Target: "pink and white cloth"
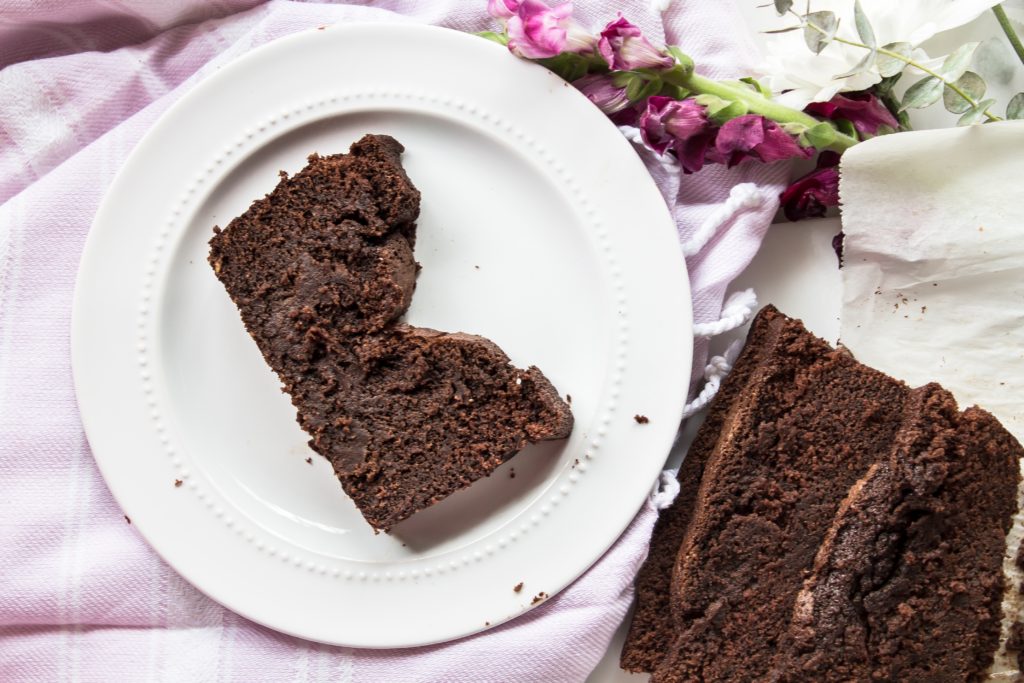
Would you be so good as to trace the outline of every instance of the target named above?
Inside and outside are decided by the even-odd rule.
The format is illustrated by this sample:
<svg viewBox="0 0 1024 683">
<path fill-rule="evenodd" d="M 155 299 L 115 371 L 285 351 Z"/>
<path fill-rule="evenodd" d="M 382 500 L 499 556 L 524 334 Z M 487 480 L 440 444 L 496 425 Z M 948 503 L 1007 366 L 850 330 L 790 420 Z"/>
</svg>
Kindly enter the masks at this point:
<svg viewBox="0 0 1024 683">
<path fill-rule="evenodd" d="M 73 287 L 82 247 L 96 209 L 110 181 L 138 140 L 170 104 L 202 78 L 249 50 L 281 36 L 320 25 L 356 21 L 428 22 L 471 32 L 493 27 L 484 0 L 397 0 L 344 4 L 241 0 L 185 0 L 139 3 L 126 0 L 28 0 L 5 4 L 0 15 L 0 484 L 0 678 L 8 683 L 51 681 L 581 681 L 599 660 L 632 600 L 632 580 L 643 558 L 656 513 L 648 503 L 616 545 L 577 582 L 539 608 L 510 623 L 480 635 L 447 644 L 409 650 L 371 651 L 329 647 L 278 634 L 227 611 L 188 585 L 149 548 L 126 521 L 96 469 L 78 415 L 70 368 L 69 333 Z M 578 1 L 577 16 L 596 30 L 621 11 L 653 40 L 682 45 L 707 75 L 722 77 L 748 74 L 757 57 L 740 15 L 730 1 L 606 2 Z M 697 322 L 717 321 L 728 285 L 754 255 L 776 207 L 771 200 L 730 220 L 688 261 Z M 777 195 L 786 169 L 751 164 L 730 170 L 715 166 L 681 179 L 650 157 L 646 159 L 678 222 L 681 241 L 687 241 L 724 201 L 733 185 L 751 181 Z M 699 344 L 695 368 L 703 369 L 707 345 Z"/>
</svg>

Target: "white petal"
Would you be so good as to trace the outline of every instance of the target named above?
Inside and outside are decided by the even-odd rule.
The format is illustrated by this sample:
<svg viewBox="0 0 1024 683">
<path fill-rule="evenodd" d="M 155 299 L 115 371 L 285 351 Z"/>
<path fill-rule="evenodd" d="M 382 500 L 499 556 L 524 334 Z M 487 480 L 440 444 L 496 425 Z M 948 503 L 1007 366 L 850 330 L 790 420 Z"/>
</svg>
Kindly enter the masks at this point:
<svg viewBox="0 0 1024 683">
<path fill-rule="evenodd" d="M 827 100 L 837 92 L 863 89 L 880 81 L 880 76 L 874 70 L 843 79 L 835 80 L 834 75 L 851 70 L 865 55 L 864 49 L 835 43 L 828 44 L 820 55 L 814 55 L 805 45 L 801 30 L 787 33 L 768 35 L 765 41 L 766 57 L 764 75 L 766 84 L 776 93 L 788 90 L 784 97 L 787 105 L 801 107 L 812 101 Z M 903 40 L 917 45 L 938 33 L 968 23 L 996 4 L 999 0 L 860 0 L 880 45 Z M 840 19 L 839 36 L 857 41 L 852 0 L 814 0 L 813 11 L 834 11 Z M 923 51 L 916 51 L 914 59 L 927 59 Z M 1024 2 L 1012 0 L 1011 4 L 1015 9 Z M 784 26 L 787 19 L 780 19 L 779 27 Z"/>
<path fill-rule="evenodd" d="M 931 34 L 914 39 L 918 36 L 910 37 L 909 42 L 916 45 L 935 34 L 961 26 L 972 21 L 984 12 L 999 3 L 1000 0 L 918 0 L 919 4 L 926 5 L 925 11 L 929 13 L 934 30 Z"/>
</svg>

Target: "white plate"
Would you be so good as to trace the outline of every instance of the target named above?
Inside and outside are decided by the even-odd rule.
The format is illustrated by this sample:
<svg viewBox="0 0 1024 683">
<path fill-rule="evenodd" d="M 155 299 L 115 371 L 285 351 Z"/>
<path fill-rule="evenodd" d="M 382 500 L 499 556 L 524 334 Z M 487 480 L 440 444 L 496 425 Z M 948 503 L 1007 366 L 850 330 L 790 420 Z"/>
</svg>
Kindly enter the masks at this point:
<svg viewBox="0 0 1024 683">
<path fill-rule="evenodd" d="M 553 596 L 597 560 L 627 525 L 648 492 L 673 440 L 687 386 L 691 352 L 689 288 L 672 221 L 653 182 L 629 145 L 599 111 L 559 78 L 478 37 L 430 27 L 362 25 L 307 32 L 265 45 L 206 79 L 171 109 L 139 144 L 109 190 L 87 241 L 78 281 L 73 320 L 73 367 L 83 419 L 96 460 L 115 497 L 147 540 L 187 580 L 232 610 L 279 631 L 327 643 L 363 647 L 412 646 L 465 636 L 522 614 L 540 592 Z M 225 224 L 278 182 L 277 170 L 298 171 L 309 152 L 338 153 L 366 132 L 391 133 L 407 147 L 404 165 L 424 196 L 415 255 L 423 267 L 408 318 L 413 324 L 483 334 L 498 343 L 519 366 L 539 365 L 562 393 L 571 393 L 576 425 L 570 440 L 529 448 L 492 475 L 396 527 L 391 535 L 375 535 L 342 491 L 327 462 L 310 451 L 290 405 L 205 260 L 212 226 Z M 638 426 L 633 415 L 646 414 L 651 423 Z"/>
</svg>

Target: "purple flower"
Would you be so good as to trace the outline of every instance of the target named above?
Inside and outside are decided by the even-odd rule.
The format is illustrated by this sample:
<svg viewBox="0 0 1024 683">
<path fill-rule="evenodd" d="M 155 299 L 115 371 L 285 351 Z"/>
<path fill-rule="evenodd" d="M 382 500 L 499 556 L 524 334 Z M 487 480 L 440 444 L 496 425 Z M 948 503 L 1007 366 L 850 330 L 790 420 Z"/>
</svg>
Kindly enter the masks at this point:
<svg viewBox="0 0 1024 683">
<path fill-rule="evenodd" d="M 714 153 L 709 155 L 708 160 L 734 166 L 749 156 L 766 163 L 797 157 L 808 158 L 813 154 L 813 148 L 801 147 L 795 139 L 774 122 L 756 114 L 748 114 L 731 119 L 723 124 L 716 137 Z"/>
<path fill-rule="evenodd" d="M 819 155 L 815 170 L 795 181 L 782 193 L 780 200 L 787 218 L 793 221 L 808 217 L 819 217 L 824 215 L 827 207 L 839 205 L 839 180 L 838 167 L 840 155 L 832 151 L 824 151 Z"/>
<path fill-rule="evenodd" d="M 881 126 L 886 126 L 898 131 L 899 123 L 890 111 L 872 94 L 865 92 L 852 92 L 845 94 L 837 94 L 827 102 L 812 102 L 805 108 L 806 112 L 832 120 L 843 119 L 850 121 L 861 134 L 875 135 Z"/>
<path fill-rule="evenodd" d="M 592 50 L 596 42 L 595 38 L 586 33 L 580 25 L 571 19 L 572 7 L 571 1 L 555 7 L 550 7 L 540 0 L 523 0 L 518 5 L 516 13 L 508 19 L 509 49 L 516 55 L 530 59 L 539 59 L 553 57 L 563 52 L 586 52 Z"/>
<path fill-rule="evenodd" d="M 646 145 L 660 154 L 664 154 L 670 147 L 674 151 L 685 172 L 690 173 L 702 169 L 707 149 L 714 137 L 714 130 L 707 117 L 704 107 L 691 100 L 678 100 L 661 96 L 653 96 L 648 99 L 647 107 L 641 115 L 639 121 L 641 135 Z"/>
<path fill-rule="evenodd" d="M 606 114 L 611 115 L 628 107 L 630 103 L 625 92 L 625 88 L 616 87 L 608 76 L 604 75 L 593 74 L 585 76 L 574 81 L 573 85 L 577 88 L 592 102 Z"/>
<path fill-rule="evenodd" d="M 487 10 L 490 16 L 502 20 L 508 20 L 516 14 L 520 4 L 519 0 L 488 0 Z"/>
<path fill-rule="evenodd" d="M 612 70 L 633 70 L 643 68 L 666 69 L 676 64 L 673 58 L 656 49 L 642 34 L 639 28 L 629 22 L 620 13 L 619 18 L 609 23 L 600 34 L 597 49 Z"/>
</svg>

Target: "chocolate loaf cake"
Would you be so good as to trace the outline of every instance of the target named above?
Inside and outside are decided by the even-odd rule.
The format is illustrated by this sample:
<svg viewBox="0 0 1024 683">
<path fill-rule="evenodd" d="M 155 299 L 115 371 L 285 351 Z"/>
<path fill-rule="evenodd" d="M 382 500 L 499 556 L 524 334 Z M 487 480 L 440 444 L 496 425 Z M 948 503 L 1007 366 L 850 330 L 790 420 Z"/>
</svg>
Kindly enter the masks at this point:
<svg viewBox="0 0 1024 683">
<path fill-rule="evenodd" d="M 720 449 L 729 448 L 731 434 L 724 429 L 725 424 L 736 426 L 735 415 L 750 414 L 750 408 L 759 402 L 761 389 L 769 385 L 768 378 L 774 376 L 781 382 L 805 369 L 829 349 L 825 343 L 808 334 L 800 323 L 784 316 L 773 307 L 767 306 L 754 318 L 744 348 L 722 385 L 678 472 L 680 491 L 674 503 L 660 514 L 653 533 L 648 556 L 636 579 L 636 607 L 620 657 L 621 668 L 635 672 L 653 672 L 673 643 L 675 630 L 671 616 L 669 594 L 673 569 L 680 546 L 688 528 L 706 463 Z"/>
<path fill-rule="evenodd" d="M 767 368 L 757 385 L 758 399 L 732 413 L 705 468 L 692 519 L 677 556 L 670 595 L 675 627 L 675 640 L 654 673 L 653 681 L 753 680 L 771 669 L 777 643 L 785 632 L 795 599 L 833 516 L 850 486 L 864 475 L 881 452 L 887 452 L 901 422 L 902 407 L 910 390 L 905 385 L 861 364 L 843 350 L 833 350 L 801 327 L 786 351 L 807 356 L 795 374 L 786 367 Z"/>
<path fill-rule="evenodd" d="M 295 404 L 300 425 L 311 437 L 310 446 L 330 461 L 343 487 L 373 528 L 384 530 L 488 474 L 530 442 L 568 437 L 573 423 L 569 407 L 539 369 L 517 370 L 498 346 L 481 337 L 412 327 L 399 321 L 411 302 L 418 268 L 413 253 L 420 197 L 400 163 L 403 147 L 389 136 L 369 135 L 354 143 L 347 155 L 311 156 L 308 165 L 290 179 L 285 173 L 275 189 L 212 237 L 209 262 L 241 313 L 244 324 Z"/>
<path fill-rule="evenodd" d="M 811 680 L 976 681 L 991 664 L 998 643 L 1003 589 L 1002 557 L 1016 502 L 1021 447 L 990 414 L 974 407 L 959 415 L 954 397 L 934 383 L 915 390 L 905 410 L 904 422 L 890 456 L 875 464 L 850 490 L 819 550 L 812 573 L 796 599 L 792 620 L 777 656 L 771 680 L 795 683 Z"/>
<path fill-rule="evenodd" d="M 657 524 L 650 552 L 637 580 L 638 604 L 621 658 L 624 669 L 654 671 L 652 681 L 975 681 L 990 667 L 999 638 L 1004 581 L 1002 563 L 1020 479 L 1018 468 L 1024 449 L 991 415 L 976 407 L 959 414 L 953 396 L 935 384 L 915 390 L 857 362 L 844 350 L 835 350 L 769 306 L 755 318 L 744 349 L 710 409 L 680 472 L 681 495 Z"/>
</svg>

